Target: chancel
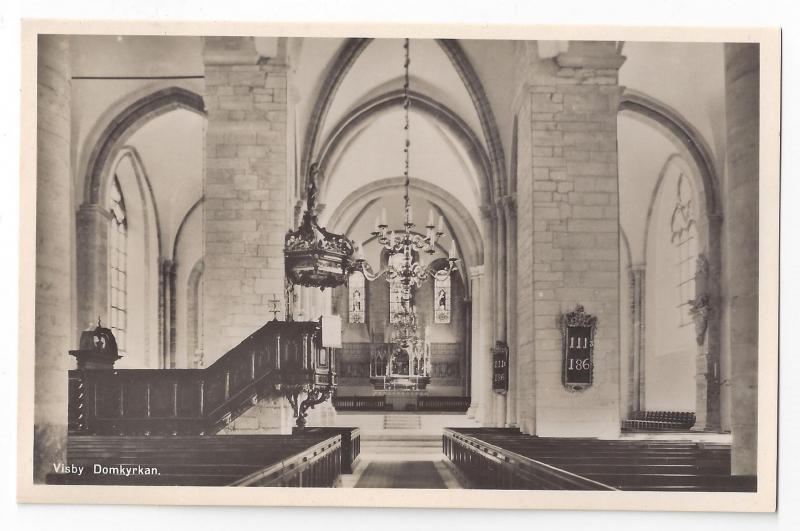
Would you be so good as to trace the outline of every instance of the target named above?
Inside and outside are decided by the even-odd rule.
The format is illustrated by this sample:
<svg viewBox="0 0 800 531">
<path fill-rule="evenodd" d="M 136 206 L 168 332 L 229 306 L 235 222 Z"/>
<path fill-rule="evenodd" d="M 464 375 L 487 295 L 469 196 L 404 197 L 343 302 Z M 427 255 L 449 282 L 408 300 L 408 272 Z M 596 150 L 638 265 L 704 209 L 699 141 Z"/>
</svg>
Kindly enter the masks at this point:
<svg viewBox="0 0 800 531">
<path fill-rule="evenodd" d="M 34 480 L 83 484 L 703 491 L 754 491 L 757 479 L 759 50 L 756 44 L 646 42 L 170 36 L 42 35 L 38 43 L 36 339 Z M 111 467 L 158 469 L 158 474 L 115 474 Z"/>
</svg>

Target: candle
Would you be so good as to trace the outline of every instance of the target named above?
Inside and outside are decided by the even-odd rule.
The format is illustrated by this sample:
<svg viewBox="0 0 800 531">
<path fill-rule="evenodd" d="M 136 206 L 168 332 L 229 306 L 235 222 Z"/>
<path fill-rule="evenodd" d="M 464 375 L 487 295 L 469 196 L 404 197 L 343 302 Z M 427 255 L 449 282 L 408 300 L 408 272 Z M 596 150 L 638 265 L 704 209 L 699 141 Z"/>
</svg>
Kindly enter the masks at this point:
<svg viewBox="0 0 800 531">
<path fill-rule="evenodd" d="M 429 211 L 429 215 L 427 225 L 429 227 L 433 227 L 434 225 L 434 213 L 432 209 L 430 210 Z"/>
<path fill-rule="evenodd" d="M 452 259 L 456 258 L 456 244 L 455 240 L 453 240 L 451 245 L 449 254 L 449 258 Z"/>
<path fill-rule="evenodd" d="M 386 225 L 386 209 L 384 208 L 382 208 L 381 213 L 381 223 L 384 225 Z"/>
<path fill-rule="evenodd" d="M 411 223 L 413 222 L 413 206 L 409 205 L 408 210 L 408 222 Z"/>
<path fill-rule="evenodd" d="M 438 232 L 443 232 L 444 225 L 443 216 L 440 215 L 439 218 L 438 228 Z"/>
</svg>

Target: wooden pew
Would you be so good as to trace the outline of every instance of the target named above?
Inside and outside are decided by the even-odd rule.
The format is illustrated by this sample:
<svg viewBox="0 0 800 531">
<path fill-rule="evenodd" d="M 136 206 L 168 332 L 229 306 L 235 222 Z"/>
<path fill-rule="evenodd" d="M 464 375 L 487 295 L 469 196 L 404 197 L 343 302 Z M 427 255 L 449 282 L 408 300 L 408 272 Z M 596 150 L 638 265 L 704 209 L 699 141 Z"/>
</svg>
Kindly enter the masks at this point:
<svg viewBox="0 0 800 531">
<path fill-rule="evenodd" d="M 95 484 L 114 485 L 275 486 L 332 487 L 341 473 L 342 457 L 341 435 L 329 432 L 298 435 L 155 436 L 148 437 L 72 436 L 68 438 L 67 463 L 85 467 L 83 475 L 54 473 L 47 476 L 50 484 Z M 157 475 L 146 474 L 148 469 L 156 469 Z M 133 475 L 124 475 L 127 470 L 133 470 Z"/>
<path fill-rule="evenodd" d="M 472 445 L 471 452 L 477 453 L 489 451 L 499 459 L 507 458 L 521 462 L 525 460 L 545 464 L 588 480 L 620 490 L 712 491 L 732 491 L 753 490 L 755 482 L 730 476 L 730 446 L 715 444 L 700 444 L 690 441 L 643 441 L 558 438 L 541 438 L 523 435 L 516 431 L 500 429 L 446 429 L 444 444 L 446 454 L 452 453 L 448 439 L 466 438 Z M 453 461 L 460 467 L 470 467 L 469 459 L 456 455 L 460 462 Z"/>
<path fill-rule="evenodd" d="M 612 487 L 601 483 L 503 449 L 495 445 L 454 429 L 445 429 L 443 437 L 443 452 L 463 474 L 471 485 L 476 488 L 491 489 L 536 490 L 617 490 Z"/>
<path fill-rule="evenodd" d="M 351 474 L 360 456 L 360 429 L 355 427 L 311 427 L 299 428 L 295 427 L 293 430 L 293 435 L 312 435 L 319 434 L 324 436 L 328 434 L 333 435 L 340 435 L 342 440 L 342 464 L 341 466 L 343 474 Z"/>
</svg>

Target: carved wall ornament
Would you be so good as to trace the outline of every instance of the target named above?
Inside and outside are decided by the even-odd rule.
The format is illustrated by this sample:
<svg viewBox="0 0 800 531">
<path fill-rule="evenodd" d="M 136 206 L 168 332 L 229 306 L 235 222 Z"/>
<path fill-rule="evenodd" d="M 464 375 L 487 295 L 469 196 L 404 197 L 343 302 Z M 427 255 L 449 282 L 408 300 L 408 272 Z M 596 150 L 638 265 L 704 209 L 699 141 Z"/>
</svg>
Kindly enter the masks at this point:
<svg viewBox="0 0 800 531">
<path fill-rule="evenodd" d="M 712 307 L 710 303 L 710 296 L 706 293 L 702 293 L 695 299 L 689 301 L 690 308 L 689 312 L 693 319 L 695 327 L 696 339 L 698 346 L 703 345 L 708 327 L 708 322 Z"/>
<path fill-rule="evenodd" d="M 701 253 L 697 255 L 696 272 L 696 278 L 707 278 L 709 274 L 709 268 L 710 270 L 709 262 L 705 254 Z"/>
<path fill-rule="evenodd" d="M 562 384 L 570 391 L 582 391 L 592 386 L 594 369 L 593 354 L 597 320 L 596 316 L 586 313 L 582 305 L 577 305 L 574 311 L 563 314 L 561 318 L 563 360 L 562 375 Z"/>
</svg>

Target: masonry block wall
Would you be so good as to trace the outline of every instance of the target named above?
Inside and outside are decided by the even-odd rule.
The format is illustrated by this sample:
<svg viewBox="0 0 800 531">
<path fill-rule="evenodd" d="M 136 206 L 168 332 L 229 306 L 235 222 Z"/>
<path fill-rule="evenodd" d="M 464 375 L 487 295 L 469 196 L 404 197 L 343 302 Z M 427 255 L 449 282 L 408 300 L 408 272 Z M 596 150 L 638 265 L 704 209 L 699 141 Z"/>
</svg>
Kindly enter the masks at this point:
<svg viewBox="0 0 800 531">
<path fill-rule="evenodd" d="M 206 82 L 205 102 L 208 116 L 206 143 L 204 187 L 204 303 L 203 320 L 205 360 L 208 365 L 271 318 L 269 301 L 274 295 L 282 300 L 284 292 L 283 238 L 287 228 L 287 142 L 286 138 L 287 100 L 286 65 L 259 60 L 252 38 L 206 38 L 204 51 Z"/>
<path fill-rule="evenodd" d="M 522 121 L 530 124 L 530 160 L 520 162 L 518 249 L 519 253 L 518 289 L 520 301 L 533 301 L 531 309 L 519 308 L 520 350 L 522 379 L 530 378 L 532 362 L 534 383 L 533 411 L 521 406 L 520 417 L 522 428 L 529 432 L 532 425 L 539 436 L 616 436 L 619 432 L 619 225 L 616 121 L 620 91 L 617 74 L 623 61 L 612 42 L 570 42 L 569 51 L 550 59 L 531 58 L 531 75 L 528 81 L 529 116 Z M 594 351 L 594 384 L 589 390 L 569 392 L 562 384 L 562 350 L 560 316 L 574 309 L 579 304 L 599 318 Z"/>
</svg>

